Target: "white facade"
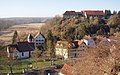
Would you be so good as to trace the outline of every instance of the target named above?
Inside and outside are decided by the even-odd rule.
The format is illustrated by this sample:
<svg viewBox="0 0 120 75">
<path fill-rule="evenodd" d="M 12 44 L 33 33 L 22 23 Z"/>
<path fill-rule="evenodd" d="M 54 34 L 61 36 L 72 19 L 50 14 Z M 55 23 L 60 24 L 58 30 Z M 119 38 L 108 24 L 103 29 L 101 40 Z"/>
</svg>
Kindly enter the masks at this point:
<svg viewBox="0 0 120 75">
<path fill-rule="evenodd" d="M 93 39 L 85 40 L 86 39 L 83 40 L 85 44 L 89 47 L 93 47 L 95 44 L 95 43 Z"/>
<path fill-rule="evenodd" d="M 27 38 L 28 43 L 29 42 L 33 42 L 33 37 L 30 33 Z"/>
<path fill-rule="evenodd" d="M 34 40 L 35 46 L 41 46 L 45 43 L 45 39 L 42 34 L 39 34 L 35 36 Z"/>
<path fill-rule="evenodd" d="M 19 51 L 14 49 L 14 50 L 11 54 L 10 52 L 8 46 L 7 49 L 8 57 L 12 56 L 14 60 L 15 59 L 18 58 L 16 59 L 28 58 L 30 57 L 30 52 L 29 51 L 25 52 L 19 52 Z"/>
<path fill-rule="evenodd" d="M 17 59 L 25 58 L 29 58 L 30 56 L 30 52 L 17 52 L 16 57 L 17 55 Z"/>
<path fill-rule="evenodd" d="M 59 55 L 64 57 L 64 59 L 67 59 L 68 57 L 68 49 L 56 48 L 56 55 Z"/>
</svg>

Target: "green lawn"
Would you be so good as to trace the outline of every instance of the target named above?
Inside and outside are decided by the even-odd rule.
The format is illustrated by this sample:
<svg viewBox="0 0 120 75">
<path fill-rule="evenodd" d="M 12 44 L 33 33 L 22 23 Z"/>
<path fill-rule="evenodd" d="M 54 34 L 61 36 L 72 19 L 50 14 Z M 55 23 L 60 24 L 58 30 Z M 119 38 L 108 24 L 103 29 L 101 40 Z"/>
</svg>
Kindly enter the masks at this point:
<svg viewBox="0 0 120 75">
<path fill-rule="evenodd" d="M 35 61 L 33 62 L 34 59 L 26 59 L 20 60 L 19 64 L 17 64 L 12 67 L 13 71 L 13 73 L 19 73 L 17 72 L 21 73 L 23 68 L 27 68 L 27 66 L 32 65 L 34 69 L 35 67 L 36 69 L 36 67 L 40 69 L 40 68 L 44 68 L 48 66 L 51 66 L 51 62 L 49 61 L 42 61 L 44 59 L 42 58 L 38 60 L 40 60 L 38 63 L 37 61 L 37 65 Z M 6 73 L 10 72 L 9 67 L 8 66 L 4 66 L 2 71 L 1 69 L 0 72 L 1 73 Z M 54 64 L 61 64 L 67 62 L 64 60 L 57 60 L 52 63 Z M 29 70 L 31 70 L 30 68 Z"/>
</svg>

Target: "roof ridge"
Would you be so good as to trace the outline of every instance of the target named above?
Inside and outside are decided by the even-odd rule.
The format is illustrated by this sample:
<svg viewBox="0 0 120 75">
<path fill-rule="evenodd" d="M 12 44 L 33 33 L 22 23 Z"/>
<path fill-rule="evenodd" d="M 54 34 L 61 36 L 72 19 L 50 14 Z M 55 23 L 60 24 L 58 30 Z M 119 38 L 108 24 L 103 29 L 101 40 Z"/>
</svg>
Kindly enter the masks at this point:
<svg viewBox="0 0 120 75">
<path fill-rule="evenodd" d="M 30 46 L 30 43 L 28 43 L 28 46 L 32 48 L 33 50 L 34 48 Z"/>
</svg>

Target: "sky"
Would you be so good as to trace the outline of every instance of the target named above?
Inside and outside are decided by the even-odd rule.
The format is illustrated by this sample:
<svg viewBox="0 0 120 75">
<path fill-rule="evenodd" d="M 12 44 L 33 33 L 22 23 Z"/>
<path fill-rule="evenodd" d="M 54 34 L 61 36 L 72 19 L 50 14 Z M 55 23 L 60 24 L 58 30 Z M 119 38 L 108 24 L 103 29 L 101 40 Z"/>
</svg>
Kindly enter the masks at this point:
<svg viewBox="0 0 120 75">
<path fill-rule="evenodd" d="M 120 10 L 120 0 L 0 0 L 0 18 L 13 17 L 53 17 L 57 15 L 62 15 L 65 11 L 69 11 L 73 10 L 74 11 L 89 10 L 103 10 L 107 9 L 113 11 L 115 10 L 118 11 Z"/>
</svg>

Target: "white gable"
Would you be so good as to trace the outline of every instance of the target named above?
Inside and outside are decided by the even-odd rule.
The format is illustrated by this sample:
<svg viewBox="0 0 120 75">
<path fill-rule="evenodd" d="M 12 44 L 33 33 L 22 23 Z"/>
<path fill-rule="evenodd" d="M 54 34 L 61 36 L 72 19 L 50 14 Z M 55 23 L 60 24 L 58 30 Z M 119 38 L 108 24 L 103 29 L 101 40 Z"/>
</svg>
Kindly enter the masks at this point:
<svg viewBox="0 0 120 75">
<path fill-rule="evenodd" d="M 45 39 L 43 35 L 39 33 L 39 34 L 36 35 L 34 39 L 34 42 L 36 46 L 40 46 L 44 44 L 45 43 Z"/>
</svg>

